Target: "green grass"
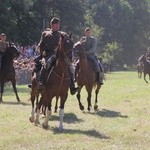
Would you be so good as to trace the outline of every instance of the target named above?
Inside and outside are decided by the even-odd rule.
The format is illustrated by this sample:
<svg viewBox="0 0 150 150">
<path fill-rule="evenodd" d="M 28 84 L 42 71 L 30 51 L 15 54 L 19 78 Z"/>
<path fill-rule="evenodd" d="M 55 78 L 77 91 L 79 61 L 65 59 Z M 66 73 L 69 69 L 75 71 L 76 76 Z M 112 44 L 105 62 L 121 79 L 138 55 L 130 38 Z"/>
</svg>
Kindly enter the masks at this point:
<svg viewBox="0 0 150 150">
<path fill-rule="evenodd" d="M 136 72 L 114 72 L 106 75 L 107 79 L 100 91 L 98 99 L 99 110 L 95 112 L 92 107 L 91 113 L 87 112 L 87 103 L 86 99 L 87 95 L 83 89 L 82 94 L 82 101 L 85 107 L 85 113 L 81 112 L 79 109 L 76 97 L 71 95 L 70 94 L 65 106 L 64 131 L 60 132 L 58 129 L 59 118 L 58 113 L 53 113 L 49 123 L 50 127 L 46 130 L 29 122 L 29 118 L 31 111 L 31 105 L 29 100 L 30 90 L 25 86 L 17 86 L 22 103 L 18 104 L 16 101 L 15 96 L 10 87 L 6 87 L 3 99 L 4 103 L 0 104 L 0 150 L 73 150 L 148 150 L 150 145 L 150 84 L 146 84 L 143 79 L 138 79 Z M 42 124 L 44 119 L 41 115 L 40 120 Z M 92 103 L 94 106 L 94 91 Z M 54 106 L 55 101 L 53 101 L 53 110 Z"/>
</svg>

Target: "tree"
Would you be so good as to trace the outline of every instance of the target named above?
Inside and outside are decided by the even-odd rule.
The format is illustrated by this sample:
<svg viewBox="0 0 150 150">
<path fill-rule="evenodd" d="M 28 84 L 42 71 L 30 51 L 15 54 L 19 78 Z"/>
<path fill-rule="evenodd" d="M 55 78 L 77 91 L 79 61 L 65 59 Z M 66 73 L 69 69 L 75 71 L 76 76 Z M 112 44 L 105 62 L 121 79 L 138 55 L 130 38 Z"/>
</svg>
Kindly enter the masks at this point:
<svg viewBox="0 0 150 150">
<path fill-rule="evenodd" d="M 107 43 L 118 42 L 121 46 L 122 44 L 123 51 L 122 56 L 123 60 L 129 63 L 130 64 L 134 63 L 139 54 L 141 49 L 145 49 L 145 44 L 147 48 L 148 44 L 148 37 L 150 32 L 150 28 L 149 24 L 150 20 L 150 14 L 146 0 L 140 1 L 142 0 L 114 0 L 116 1 L 108 0 L 100 0 L 98 1 L 90 0 L 90 4 L 92 13 L 93 14 L 92 16 L 95 24 L 101 27 L 103 27 L 104 31 L 104 32 L 101 39 L 102 41 L 102 47 L 104 48 Z"/>
</svg>

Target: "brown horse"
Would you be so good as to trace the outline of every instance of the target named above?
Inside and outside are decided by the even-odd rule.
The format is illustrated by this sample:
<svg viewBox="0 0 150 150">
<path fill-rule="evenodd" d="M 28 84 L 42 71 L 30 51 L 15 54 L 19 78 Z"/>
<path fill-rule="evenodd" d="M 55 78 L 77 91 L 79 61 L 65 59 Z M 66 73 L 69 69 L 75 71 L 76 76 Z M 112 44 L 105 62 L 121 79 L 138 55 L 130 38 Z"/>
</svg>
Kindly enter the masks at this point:
<svg viewBox="0 0 150 150">
<path fill-rule="evenodd" d="M 95 101 L 94 108 L 96 111 L 98 107 L 97 102 L 98 102 L 97 99 L 99 91 L 101 87 L 101 85 L 97 84 L 96 79 L 95 72 L 93 70 L 91 65 L 86 56 L 84 48 L 84 43 L 78 42 L 77 42 L 74 47 L 79 51 L 77 52 L 79 56 L 79 69 L 77 77 L 77 83 L 79 87 L 80 85 L 80 89 L 77 95 L 78 103 L 79 101 L 79 106 L 80 110 L 84 110 L 84 106 L 82 104 L 80 98 L 81 100 L 81 96 L 80 93 L 83 86 L 85 86 L 85 88 L 88 94 L 87 100 L 88 104 L 88 106 L 87 110 L 90 111 L 92 104 L 91 106 L 91 101 L 92 91 L 94 87 L 96 87 L 95 94 Z"/>
<path fill-rule="evenodd" d="M 44 123 L 43 122 L 43 127 L 47 129 L 48 125 L 49 118 L 51 114 L 51 108 L 52 100 L 55 96 L 58 101 L 58 98 L 60 98 L 60 111 L 59 109 L 60 120 L 59 129 L 62 130 L 63 128 L 64 107 L 68 96 L 68 90 L 70 86 L 70 79 L 68 70 L 68 66 L 70 63 L 72 59 L 73 44 L 74 44 L 69 35 L 65 33 L 61 33 L 60 40 L 59 38 L 59 43 L 57 51 L 57 62 L 55 66 L 52 71 L 48 77 L 45 87 L 45 89 L 41 94 L 42 97 L 41 97 L 40 101 L 37 106 L 37 110 L 35 123 L 40 123 L 39 120 L 40 109 L 41 105 L 45 105 L 43 106 L 47 107 L 47 111 Z M 30 117 L 34 118 L 33 116 Z M 34 115 L 33 113 L 32 115 Z"/>
<path fill-rule="evenodd" d="M 15 70 L 13 65 L 13 61 L 15 57 L 16 59 L 19 55 L 19 52 L 15 45 L 10 43 L 9 42 L 9 46 L 7 48 L 5 53 L 2 58 L 0 73 L 0 87 L 1 89 L 0 102 L 4 101 L 3 100 L 2 98 L 4 90 L 4 84 L 9 81 L 11 81 L 12 86 L 18 102 L 20 101 L 20 99 L 17 93 L 16 83 L 15 74 Z"/>
<path fill-rule="evenodd" d="M 148 73 L 149 77 L 149 81 L 150 79 L 150 61 L 146 59 L 148 58 L 145 57 L 145 55 L 142 55 L 139 59 L 138 61 L 144 64 L 144 70 L 143 71 L 144 75 L 144 79 L 147 84 L 149 82 L 146 80 L 146 76 Z"/>
</svg>

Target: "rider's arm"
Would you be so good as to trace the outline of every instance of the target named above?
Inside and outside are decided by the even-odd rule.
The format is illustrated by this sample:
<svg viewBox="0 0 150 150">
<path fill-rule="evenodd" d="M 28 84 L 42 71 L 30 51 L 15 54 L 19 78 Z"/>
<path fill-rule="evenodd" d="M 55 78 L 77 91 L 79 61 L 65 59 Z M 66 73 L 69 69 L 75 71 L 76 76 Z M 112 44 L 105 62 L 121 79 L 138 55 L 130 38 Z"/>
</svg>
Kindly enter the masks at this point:
<svg viewBox="0 0 150 150">
<path fill-rule="evenodd" d="M 41 55 L 43 53 L 45 45 L 45 41 L 44 43 L 45 39 L 46 38 L 44 38 L 46 33 L 44 31 L 41 36 L 40 42 L 39 42 L 38 46 L 37 46 L 40 51 Z"/>
</svg>

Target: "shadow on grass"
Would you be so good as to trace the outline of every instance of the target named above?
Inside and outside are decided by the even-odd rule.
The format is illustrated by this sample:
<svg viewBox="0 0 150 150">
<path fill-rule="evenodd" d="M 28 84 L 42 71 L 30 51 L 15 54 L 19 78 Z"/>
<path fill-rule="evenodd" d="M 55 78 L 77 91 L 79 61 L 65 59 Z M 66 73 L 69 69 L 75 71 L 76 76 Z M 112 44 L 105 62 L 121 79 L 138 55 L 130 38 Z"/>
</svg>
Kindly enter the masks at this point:
<svg viewBox="0 0 150 150">
<path fill-rule="evenodd" d="M 27 103 L 21 102 L 14 102 L 4 101 L 0 103 L 1 104 L 14 105 L 20 105 L 27 106 L 32 105 Z"/>
<path fill-rule="evenodd" d="M 127 118 L 129 117 L 125 115 L 121 115 L 121 113 L 119 112 L 109 110 L 105 109 L 102 109 L 102 111 L 98 111 L 93 113 L 89 113 L 92 114 L 97 115 L 103 117 L 110 118 L 114 118 L 112 117 L 116 118 L 115 117 Z"/>
<path fill-rule="evenodd" d="M 57 128 L 51 128 L 52 131 L 53 129 L 54 134 L 82 134 L 86 135 L 90 137 L 93 137 L 99 139 L 111 139 L 111 138 L 101 133 L 100 133 L 97 131 L 93 129 L 94 130 L 89 130 L 85 131 L 81 130 L 69 129 L 64 129 L 63 131 L 59 131 L 59 129 Z"/>
<path fill-rule="evenodd" d="M 63 122 L 65 122 L 69 124 L 79 122 L 83 122 L 83 120 L 82 119 L 78 119 L 76 115 L 72 113 L 65 113 Z M 52 116 L 50 119 L 50 121 L 57 121 L 61 118 L 59 116 L 53 115 Z"/>
</svg>

